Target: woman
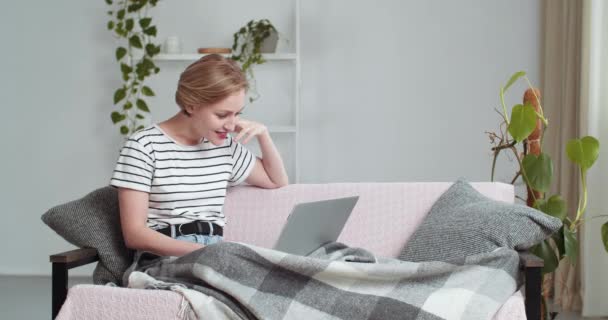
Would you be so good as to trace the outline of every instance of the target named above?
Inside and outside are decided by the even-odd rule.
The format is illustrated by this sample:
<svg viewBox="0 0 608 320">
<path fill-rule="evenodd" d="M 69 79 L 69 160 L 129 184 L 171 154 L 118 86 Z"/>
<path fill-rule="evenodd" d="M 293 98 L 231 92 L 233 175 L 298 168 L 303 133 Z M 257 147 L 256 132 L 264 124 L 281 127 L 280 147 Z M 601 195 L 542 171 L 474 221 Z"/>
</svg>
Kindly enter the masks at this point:
<svg viewBox="0 0 608 320">
<path fill-rule="evenodd" d="M 181 111 L 169 119 L 136 132 L 127 140 L 120 154 L 111 182 L 118 190 L 122 231 L 127 247 L 137 250 L 150 252 L 163 256 L 180 256 L 221 240 L 225 218 L 222 211 L 227 187 L 245 182 L 263 188 L 278 188 L 288 184 L 288 178 L 281 158 L 265 125 L 239 118 L 244 106 L 245 95 L 248 85 L 244 74 L 235 62 L 219 55 L 208 55 L 189 66 L 180 76 L 176 93 L 176 102 Z M 240 143 L 246 143 L 254 137 L 258 139 L 262 158 L 257 158 Z"/>
</svg>

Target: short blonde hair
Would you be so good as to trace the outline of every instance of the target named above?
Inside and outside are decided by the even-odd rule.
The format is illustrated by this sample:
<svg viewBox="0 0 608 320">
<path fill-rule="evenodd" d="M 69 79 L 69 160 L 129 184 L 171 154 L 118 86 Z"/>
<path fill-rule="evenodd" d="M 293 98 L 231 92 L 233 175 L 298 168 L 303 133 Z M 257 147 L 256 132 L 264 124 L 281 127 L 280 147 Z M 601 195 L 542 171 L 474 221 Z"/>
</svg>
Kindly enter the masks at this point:
<svg viewBox="0 0 608 320">
<path fill-rule="evenodd" d="M 218 54 L 211 54 L 205 56 L 188 66 L 182 73 L 179 80 L 175 96 L 176 102 L 180 108 L 188 114 L 185 107 L 198 107 L 216 103 L 237 92 L 248 89 L 248 83 L 245 75 L 237 63 L 233 60 L 222 56 Z"/>
</svg>

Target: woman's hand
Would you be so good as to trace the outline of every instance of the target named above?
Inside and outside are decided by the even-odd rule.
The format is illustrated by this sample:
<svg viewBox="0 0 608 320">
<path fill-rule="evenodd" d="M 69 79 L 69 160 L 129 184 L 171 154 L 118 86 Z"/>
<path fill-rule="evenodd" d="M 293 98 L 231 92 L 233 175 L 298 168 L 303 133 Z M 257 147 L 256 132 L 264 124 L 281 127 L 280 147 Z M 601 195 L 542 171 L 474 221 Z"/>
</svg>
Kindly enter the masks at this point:
<svg viewBox="0 0 608 320">
<path fill-rule="evenodd" d="M 233 139 L 237 142 L 244 137 L 246 138 L 241 142 L 244 144 L 248 143 L 253 137 L 260 135 L 267 134 L 268 130 L 266 126 L 260 123 L 248 120 L 242 119 L 237 119 L 235 127 L 235 132 L 238 132 L 237 136 Z"/>
</svg>

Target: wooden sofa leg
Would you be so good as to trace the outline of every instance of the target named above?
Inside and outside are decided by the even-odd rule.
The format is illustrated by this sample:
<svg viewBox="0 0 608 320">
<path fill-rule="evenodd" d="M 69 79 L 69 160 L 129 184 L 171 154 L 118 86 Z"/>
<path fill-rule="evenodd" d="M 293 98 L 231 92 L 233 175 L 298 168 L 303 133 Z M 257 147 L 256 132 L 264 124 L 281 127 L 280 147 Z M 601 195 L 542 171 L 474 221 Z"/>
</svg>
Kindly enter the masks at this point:
<svg viewBox="0 0 608 320">
<path fill-rule="evenodd" d="M 65 301 L 67 296 L 68 278 L 68 267 L 66 263 L 56 263 L 52 263 L 52 319 L 56 318 L 62 306 Z"/>
<path fill-rule="evenodd" d="M 525 308 L 526 316 L 528 320 L 541 320 L 541 300 L 542 296 L 541 289 L 542 278 L 541 273 L 541 267 L 526 267 L 525 270 Z"/>
</svg>

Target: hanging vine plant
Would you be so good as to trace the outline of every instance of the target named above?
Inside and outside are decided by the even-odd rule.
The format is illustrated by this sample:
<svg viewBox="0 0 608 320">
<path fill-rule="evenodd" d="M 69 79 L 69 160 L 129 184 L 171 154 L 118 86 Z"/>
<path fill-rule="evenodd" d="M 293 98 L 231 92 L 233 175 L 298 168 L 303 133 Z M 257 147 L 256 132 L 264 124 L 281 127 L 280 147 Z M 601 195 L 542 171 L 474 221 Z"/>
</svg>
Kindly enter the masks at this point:
<svg viewBox="0 0 608 320">
<path fill-rule="evenodd" d="M 260 96 L 256 88 L 256 83 L 253 66 L 257 64 L 262 64 L 266 62 L 262 55 L 262 47 L 265 41 L 275 34 L 274 44 L 270 46 L 274 48 L 270 51 L 274 52 L 276 45 L 278 35 L 278 31 L 268 19 L 262 19 L 260 20 L 252 20 L 233 34 L 232 59 L 240 63 L 242 69 L 247 75 L 251 85 L 250 91 L 252 95 L 249 99 L 250 102 L 257 100 Z"/>
<path fill-rule="evenodd" d="M 148 86 L 144 84 L 147 78 L 161 70 L 153 63 L 153 57 L 160 52 L 160 45 L 153 43 L 157 33 L 157 27 L 152 24 L 152 19 L 148 14 L 149 9 L 154 8 L 159 0 L 104 0 L 112 8 L 107 12 L 111 19 L 107 24 L 107 28 L 116 36 L 120 43 L 115 52 L 115 56 L 120 68 L 123 82 L 122 86 L 115 91 L 113 97 L 113 102 L 119 109 L 111 112 L 111 119 L 113 123 L 120 126 L 120 131 L 123 135 L 127 135 L 144 127 L 145 119 L 151 111 L 144 98 L 155 96 L 154 91 Z"/>
</svg>

